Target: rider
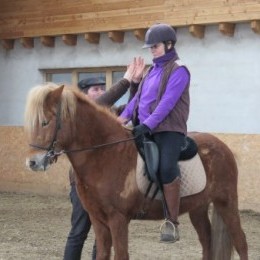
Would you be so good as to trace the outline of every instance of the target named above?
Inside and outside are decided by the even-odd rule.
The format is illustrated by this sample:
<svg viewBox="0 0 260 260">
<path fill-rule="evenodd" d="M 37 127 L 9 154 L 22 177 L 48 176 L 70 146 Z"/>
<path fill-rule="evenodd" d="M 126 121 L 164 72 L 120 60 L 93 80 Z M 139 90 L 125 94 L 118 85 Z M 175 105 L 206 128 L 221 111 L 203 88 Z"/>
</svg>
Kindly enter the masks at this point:
<svg viewBox="0 0 260 260">
<path fill-rule="evenodd" d="M 133 134 L 138 140 L 142 139 L 144 135 L 148 135 L 154 140 L 158 147 L 160 156 L 159 175 L 159 180 L 162 184 L 165 199 L 167 208 L 166 216 L 167 220 L 167 232 L 162 232 L 160 241 L 167 243 L 179 240 L 178 221 L 180 198 L 180 171 L 178 165 L 178 160 L 180 153 L 187 131 L 187 122 L 189 113 L 190 101 L 189 96 L 190 74 L 186 66 L 183 66 L 175 50 L 176 36 L 175 30 L 167 24 L 154 24 L 147 32 L 145 36 L 145 44 L 142 48 L 149 48 L 153 58 L 153 64 L 139 85 L 136 95 L 126 107 L 119 118 L 120 122 L 125 123 L 132 119 L 135 126 L 133 130 Z"/>
<path fill-rule="evenodd" d="M 137 58 L 129 65 L 123 79 L 118 82 L 107 91 L 105 93 L 105 87 L 106 83 L 103 78 L 90 78 L 81 80 L 78 84 L 78 88 L 84 93 L 91 99 L 95 100 L 98 104 L 110 107 L 122 96 L 124 95 L 129 88 L 131 81 L 130 94 L 129 99 L 132 98 L 136 91 L 142 75 L 144 67 L 144 62 L 142 58 Z M 64 260 L 80 260 L 83 246 L 88 234 L 91 227 L 91 222 L 87 211 L 83 207 L 78 196 L 76 189 L 75 178 L 74 173 L 71 167 L 69 172 L 70 178 L 70 182 L 71 186 L 70 197 L 72 205 L 71 225 L 71 229 L 68 236 L 64 254 Z M 92 253 L 92 260 L 96 259 L 96 246 L 94 242 Z"/>
</svg>

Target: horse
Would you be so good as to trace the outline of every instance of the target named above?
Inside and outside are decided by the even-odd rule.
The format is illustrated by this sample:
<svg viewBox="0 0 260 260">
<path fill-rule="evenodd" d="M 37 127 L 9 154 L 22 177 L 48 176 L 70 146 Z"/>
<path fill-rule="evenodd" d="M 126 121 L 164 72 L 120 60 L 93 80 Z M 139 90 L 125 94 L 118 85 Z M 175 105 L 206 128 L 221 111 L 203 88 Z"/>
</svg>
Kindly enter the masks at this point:
<svg viewBox="0 0 260 260">
<path fill-rule="evenodd" d="M 84 207 L 89 213 L 96 237 L 98 251 L 97 260 L 103 260 L 110 259 L 112 245 L 114 249 L 114 260 L 120 260 L 129 259 L 128 246 L 128 227 L 131 219 L 139 218 L 145 220 L 158 220 L 163 219 L 163 209 L 161 201 L 148 199 L 137 187 L 136 175 L 138 152 L 131 132 L 127 130 L 118 122 L 116 117 L 109 110 L 98 105 L 76 90 L 65 86 L 58 86 L 53 83 L 48 83 L 31 88 L 27 98 L 25 113 L 25 129 L 29 146 L 28 153 L 26 159 L 26 165 L 33 171 L 47 170 L 58 158 L 62 154 L 66 154 L 75 171 L 77 191 Z M 180 209 L 180 214 L 188 213 L 192 224 L 196 231 L 202 248 L 202 260 L 215 259 L 231 259 L 234 247 L 241 260 L 248 260 L 248 250 L 246 238 L 241 225 L 238 207 L 237 181 L 238 177 L 238 170 L 235 158 L 228 146 L 212 134 L 195 132 L 187 134 L 197 143 L 198 153 L 206 173 L 206 187 L 199 193 L 181 198 Z M 209 213 L 213 213 L 212 222 L 209 218 Z"/>
</svg>

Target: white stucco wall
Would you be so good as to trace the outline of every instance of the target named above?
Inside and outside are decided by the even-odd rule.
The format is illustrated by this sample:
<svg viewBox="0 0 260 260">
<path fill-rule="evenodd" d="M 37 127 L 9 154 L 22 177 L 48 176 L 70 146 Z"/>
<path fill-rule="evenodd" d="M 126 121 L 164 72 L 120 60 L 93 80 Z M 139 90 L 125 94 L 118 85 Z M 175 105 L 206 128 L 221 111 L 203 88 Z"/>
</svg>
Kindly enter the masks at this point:
<svg viewBox="0 0 260 260">
<path fill-rule="evenodd" d="M 258 106 L 260 98 L 260 35 L 255 34 L 250 28 L 250 24 L 237 24 L 234 38 L 223 36 L 218 30 L 218 26 L 207 26 L 204 39 L 197 39 L 191 36 L 187 28 L 177 29 L 177 50 L 181 58 L 188 66 L 192 74 L 191 87 L 191 112 L 188 124 L 189 131 L 202 131 L 207 132 L 260 134 L 260 115 Z M 39 39 L 35 39 L 34 49 L 25 49 L 16 39 L 14 49 L 9 52 L 0 47 L 0 125 L 22 125 L 26 96 L 30 88 L 44 81 L 39 69 L 45 68 L 64 68 L 108 66 L 127 65 L 134 56 L 143 56 L 147 63 L 151 62 L 151 57 L 148 50 L 141 49 L 142 43 L 136 39 L 131 32 L 125 34 L 125 40 L 123 44 L 112 43 L 106 34 L 101 34 L 100 45 L 89 44 L 79 35 L 77 46 L 71 47 L 64 44 L 60 38 L 56 38 L 55 48 L 49 48 L 42 46 Z"/>
</svg>

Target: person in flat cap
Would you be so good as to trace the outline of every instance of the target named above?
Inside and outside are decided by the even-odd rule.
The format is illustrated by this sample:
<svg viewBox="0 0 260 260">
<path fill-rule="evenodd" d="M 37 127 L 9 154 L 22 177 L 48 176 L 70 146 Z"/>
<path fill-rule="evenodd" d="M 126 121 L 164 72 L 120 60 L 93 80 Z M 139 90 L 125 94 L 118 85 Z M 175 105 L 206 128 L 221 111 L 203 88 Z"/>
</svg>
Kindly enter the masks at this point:
<svg viewBox="0 0 260 260">
<path fill-rule="evenodd" d="M 94 100 L 96 99 L 103 94 L 104 94 L 106 87 L 106 83 L 104 78 L 100 77 L 92 77 L 90 78 L 84 79 L 79 82 L 78 85 L 79 89 L 86 94 L 92 99 Z"/>
<path fill-rule="evenodd" d="M 110 88 L 109 90 L 105 91 L 106 83 L 104 78 L 100 77 L 94 77 L 81 80 L 78 84 L 79 90 L 100 105 L 110 107 L 127 92 L 130 86 L 130 95 L 129 100 L 133 97 L 142 78 L 145 66 L 143 58 L 135 58 L 128 67 L 123 78 Z M 71 190 L 70 191 L 70 197 L 72 205 L 71 225 L 71 229 L 67 238 L 63 260 L 80 260 L 83 247 L 91 227 L 91 221 L 88 212 L 83 207 L 77 194 L 75 180 L 75 176 L 73 168 L 71 166 L 69 173 Z M 92 253 L 92 260 L 96 259 L 96 246 L 94 242 Z M 119 107 L 117 112 L 119 115 L 121 109 Z"/>
</svg>

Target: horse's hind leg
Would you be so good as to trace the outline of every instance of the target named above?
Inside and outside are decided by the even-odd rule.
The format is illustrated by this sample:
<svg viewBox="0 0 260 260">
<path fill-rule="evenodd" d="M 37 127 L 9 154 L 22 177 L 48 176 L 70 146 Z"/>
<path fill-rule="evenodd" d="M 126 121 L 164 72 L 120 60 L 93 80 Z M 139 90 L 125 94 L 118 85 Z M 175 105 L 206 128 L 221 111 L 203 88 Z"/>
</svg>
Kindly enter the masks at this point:
<svg viewBox="0 0 260 260">
<path fill-rule="evenodd" d="M 233 202 L 228 203 L 214 202 L 214 205 L 216 209 L 223 219 L 224 222 L 229 232 L 232 241 L 235 248 L 239 255 L 241 260 L 248 260 L 248 248 L 245 234 L 242 229 L 240 221 L 239 211 L 238 210 L 237 203 L 233 201 Z"/>
<path fill-rule="evenodd" d="M 209 260 L 210 258 L 210 251 L 211 239 L 210 241 L 211 235 L 211 226 L 210 221 L 208 215 L 208 205 L 206 204 L 189 212 L 190 219 L 194 227 L 197 232 L 202 248 L 203 256 L 202 260 Z"/>
</svg>

